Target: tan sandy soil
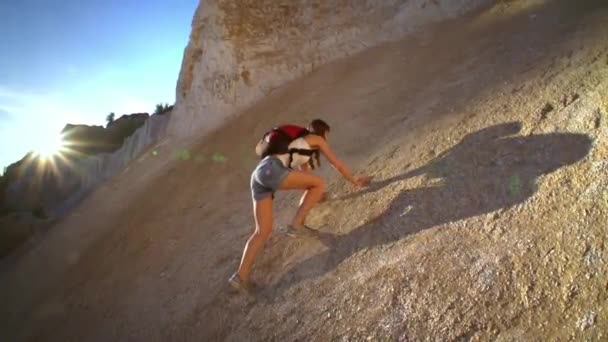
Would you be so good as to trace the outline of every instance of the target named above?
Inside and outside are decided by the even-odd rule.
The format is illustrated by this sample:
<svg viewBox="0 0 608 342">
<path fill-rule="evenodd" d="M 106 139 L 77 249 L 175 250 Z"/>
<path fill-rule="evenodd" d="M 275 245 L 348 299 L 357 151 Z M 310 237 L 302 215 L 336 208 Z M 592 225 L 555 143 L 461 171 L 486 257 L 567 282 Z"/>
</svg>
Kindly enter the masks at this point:
<svg viewBox="0 0 608 342">
<path fill-rule="evenodd" d="M 608 4 L 604 1 L 563 1 L 543 2 L 509 1 L 468 17 L 437 25 L 418 35 L 380 46 L 326 66 L 280 89 L 219 131 L 180 152 L 170 144 L 158 147 L 159 155 L 146 155 L 122 175 L 98 190 L 80 207 L 10 265 L 4 265 L 0 280 L 2 331 L 12 340 L 59 341 L 160 341 L 265 340 L 284 341 L 365 340 L 436 341 L 463 340 L 523 341 L 605 340 L 608 327 L 606 244 L 608 213 Z M 280 122 L 304 122 L 318 115 L 334 125 L 330 140 L 340 156 L 356 170 L 377 177 L 371 188 L 358 192 L 337 177 L 326 163 L 321 173 L 328 178 L 332 199 L 314 210 L 308 223 L 324 232 L 322 241 L 291 240 L 279 232 L 294 212 L 299 193 L 279 194 L 275 208 L 277 229 L 257 263 L 252 277 L 263 286 L 255 299 L 236 294 L 227 289 L 226 280 L 237 267 L 244 243 L 253 229 L 248 179 L 255 164 L 254 143 L 268 127 Z M 222 161 L 211 157 L 217 153 L 227 158 Z"/>
</svg>

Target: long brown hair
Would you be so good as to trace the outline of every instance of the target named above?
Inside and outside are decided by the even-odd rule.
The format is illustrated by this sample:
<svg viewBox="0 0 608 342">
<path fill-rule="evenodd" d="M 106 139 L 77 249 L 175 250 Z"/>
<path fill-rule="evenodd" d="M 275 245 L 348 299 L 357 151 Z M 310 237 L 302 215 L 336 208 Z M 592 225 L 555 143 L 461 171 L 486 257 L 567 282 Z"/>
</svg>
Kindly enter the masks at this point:
<svg viewBox="0 0 608 342">
<path fill-rule="evenodd" d="M 326 133 L 330 133 L 330 126 L 324 121 L 320 119 L 313 119 L 307 128 L 310 133 L 321 136 L 325 139 L 326 137 Z M 309 166 L 313 169 L 321 165 L 320 160 L 320 154 L 317 149 L 309 161 Z M 313 161 L 313 157 L 316 162 L 316 166 Z"/>
</svg>

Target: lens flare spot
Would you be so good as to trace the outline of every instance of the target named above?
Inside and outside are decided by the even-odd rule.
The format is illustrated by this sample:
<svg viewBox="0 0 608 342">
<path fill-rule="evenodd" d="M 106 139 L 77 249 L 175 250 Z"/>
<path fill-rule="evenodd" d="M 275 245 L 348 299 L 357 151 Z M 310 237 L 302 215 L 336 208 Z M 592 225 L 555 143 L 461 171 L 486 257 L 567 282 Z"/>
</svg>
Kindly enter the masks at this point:
<svg viewBox="0 0 608 342">
<path fill-rule="evenodd" d="M 520 194 L 521 190 L 521 180 L 519 176 L 517 175 L 513 175 L 510 179 L 509 189 L 510 191 L 511 196 L 517 196 Z"/>
<path fill-rule="evenodd" d="M 187 150 L 182 150 L 178 152 L 177 151 L 176 157 L 177 159 L 186 161 L 191 159 L 191 153 Z"/>
<path fill-rule="evenodd" d="M 228 159 L 225 156 L 220 153 L 215 153 L 214 155 L 213 153 L 212 159 L 213 161 L 222 163 L 226 161 Z"/>
</svg>

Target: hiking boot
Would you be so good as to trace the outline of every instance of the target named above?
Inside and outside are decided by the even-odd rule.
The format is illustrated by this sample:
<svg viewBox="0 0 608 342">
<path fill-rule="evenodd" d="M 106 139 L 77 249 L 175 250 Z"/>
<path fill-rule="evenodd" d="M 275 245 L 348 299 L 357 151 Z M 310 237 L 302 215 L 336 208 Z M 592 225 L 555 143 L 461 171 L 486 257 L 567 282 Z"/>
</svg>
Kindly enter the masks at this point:
<svg viewBox="0 0 608 342">
<path fill-rule="evenodd" d="M 228 281 L 231 286 L 235 289 L 241 292 L 245 293 L 249 295 L 254 295 L 256 291 L 256 287 L 253 283 L 245 281 L 243 281 L 239 276 L 237 272 L 230 277 Z"/>
<path fill-rule="evenodd" d="M 291 225 L 288 225 L 286 229 L 286 235 L 296 238 L 299 237 L 318 238 L 319 236 L 319 231 L 311 228 L 305 225 L 304 225 L 300 228 L 296 228 Z"/>
</svg>

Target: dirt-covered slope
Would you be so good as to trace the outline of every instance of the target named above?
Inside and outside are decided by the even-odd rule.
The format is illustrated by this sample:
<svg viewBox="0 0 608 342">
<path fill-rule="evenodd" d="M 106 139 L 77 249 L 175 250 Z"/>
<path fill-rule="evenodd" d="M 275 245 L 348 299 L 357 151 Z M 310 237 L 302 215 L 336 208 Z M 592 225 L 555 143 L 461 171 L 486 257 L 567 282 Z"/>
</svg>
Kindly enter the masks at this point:
<svg viewBox="0 0 608 342">
<path fill-rule="evenodd" d="M 134 340 L 138 341 L 259 340 L 291 341 L 358 340 L 604 340 L 608 325 L 607 297 L 608 145 L 608 5 L 603 1 L 558 1 L 504 2 L 484 12 L 437 25 L 421 34 L 377 47 L 328 65 L 281 88 L 217 132 L 184 151 L 160 145 L 157 155 L 136 162 L 128 172 L 100 189 L 35 248 L 1 273 L 1 316 L 7 336 L 33 340 L 80 341 Z M 314 117 L 324 117 L 333 125 L 331 140 L 340 156 L 358 171 L 373 174 L 377 179 L 368 190 L 354 191 L 325 165 L 322 174 L 328 177 L 332 199 L 314 210 L 308 223 L 324 232 L 323 241 L 291 240 L 279 232 L 294 212 L 299 194 L 280 194 L 275 206 L 277 230 L 256 265 L 253 276 L 264 288 L 255 299 L 237 295 L 227 289 L 226 280 L 235 269 L 253 224 L 247 179 L 256 162 L 252 147 L 264 130 L 280 121 L 304 122 Z"/>
</svg>

